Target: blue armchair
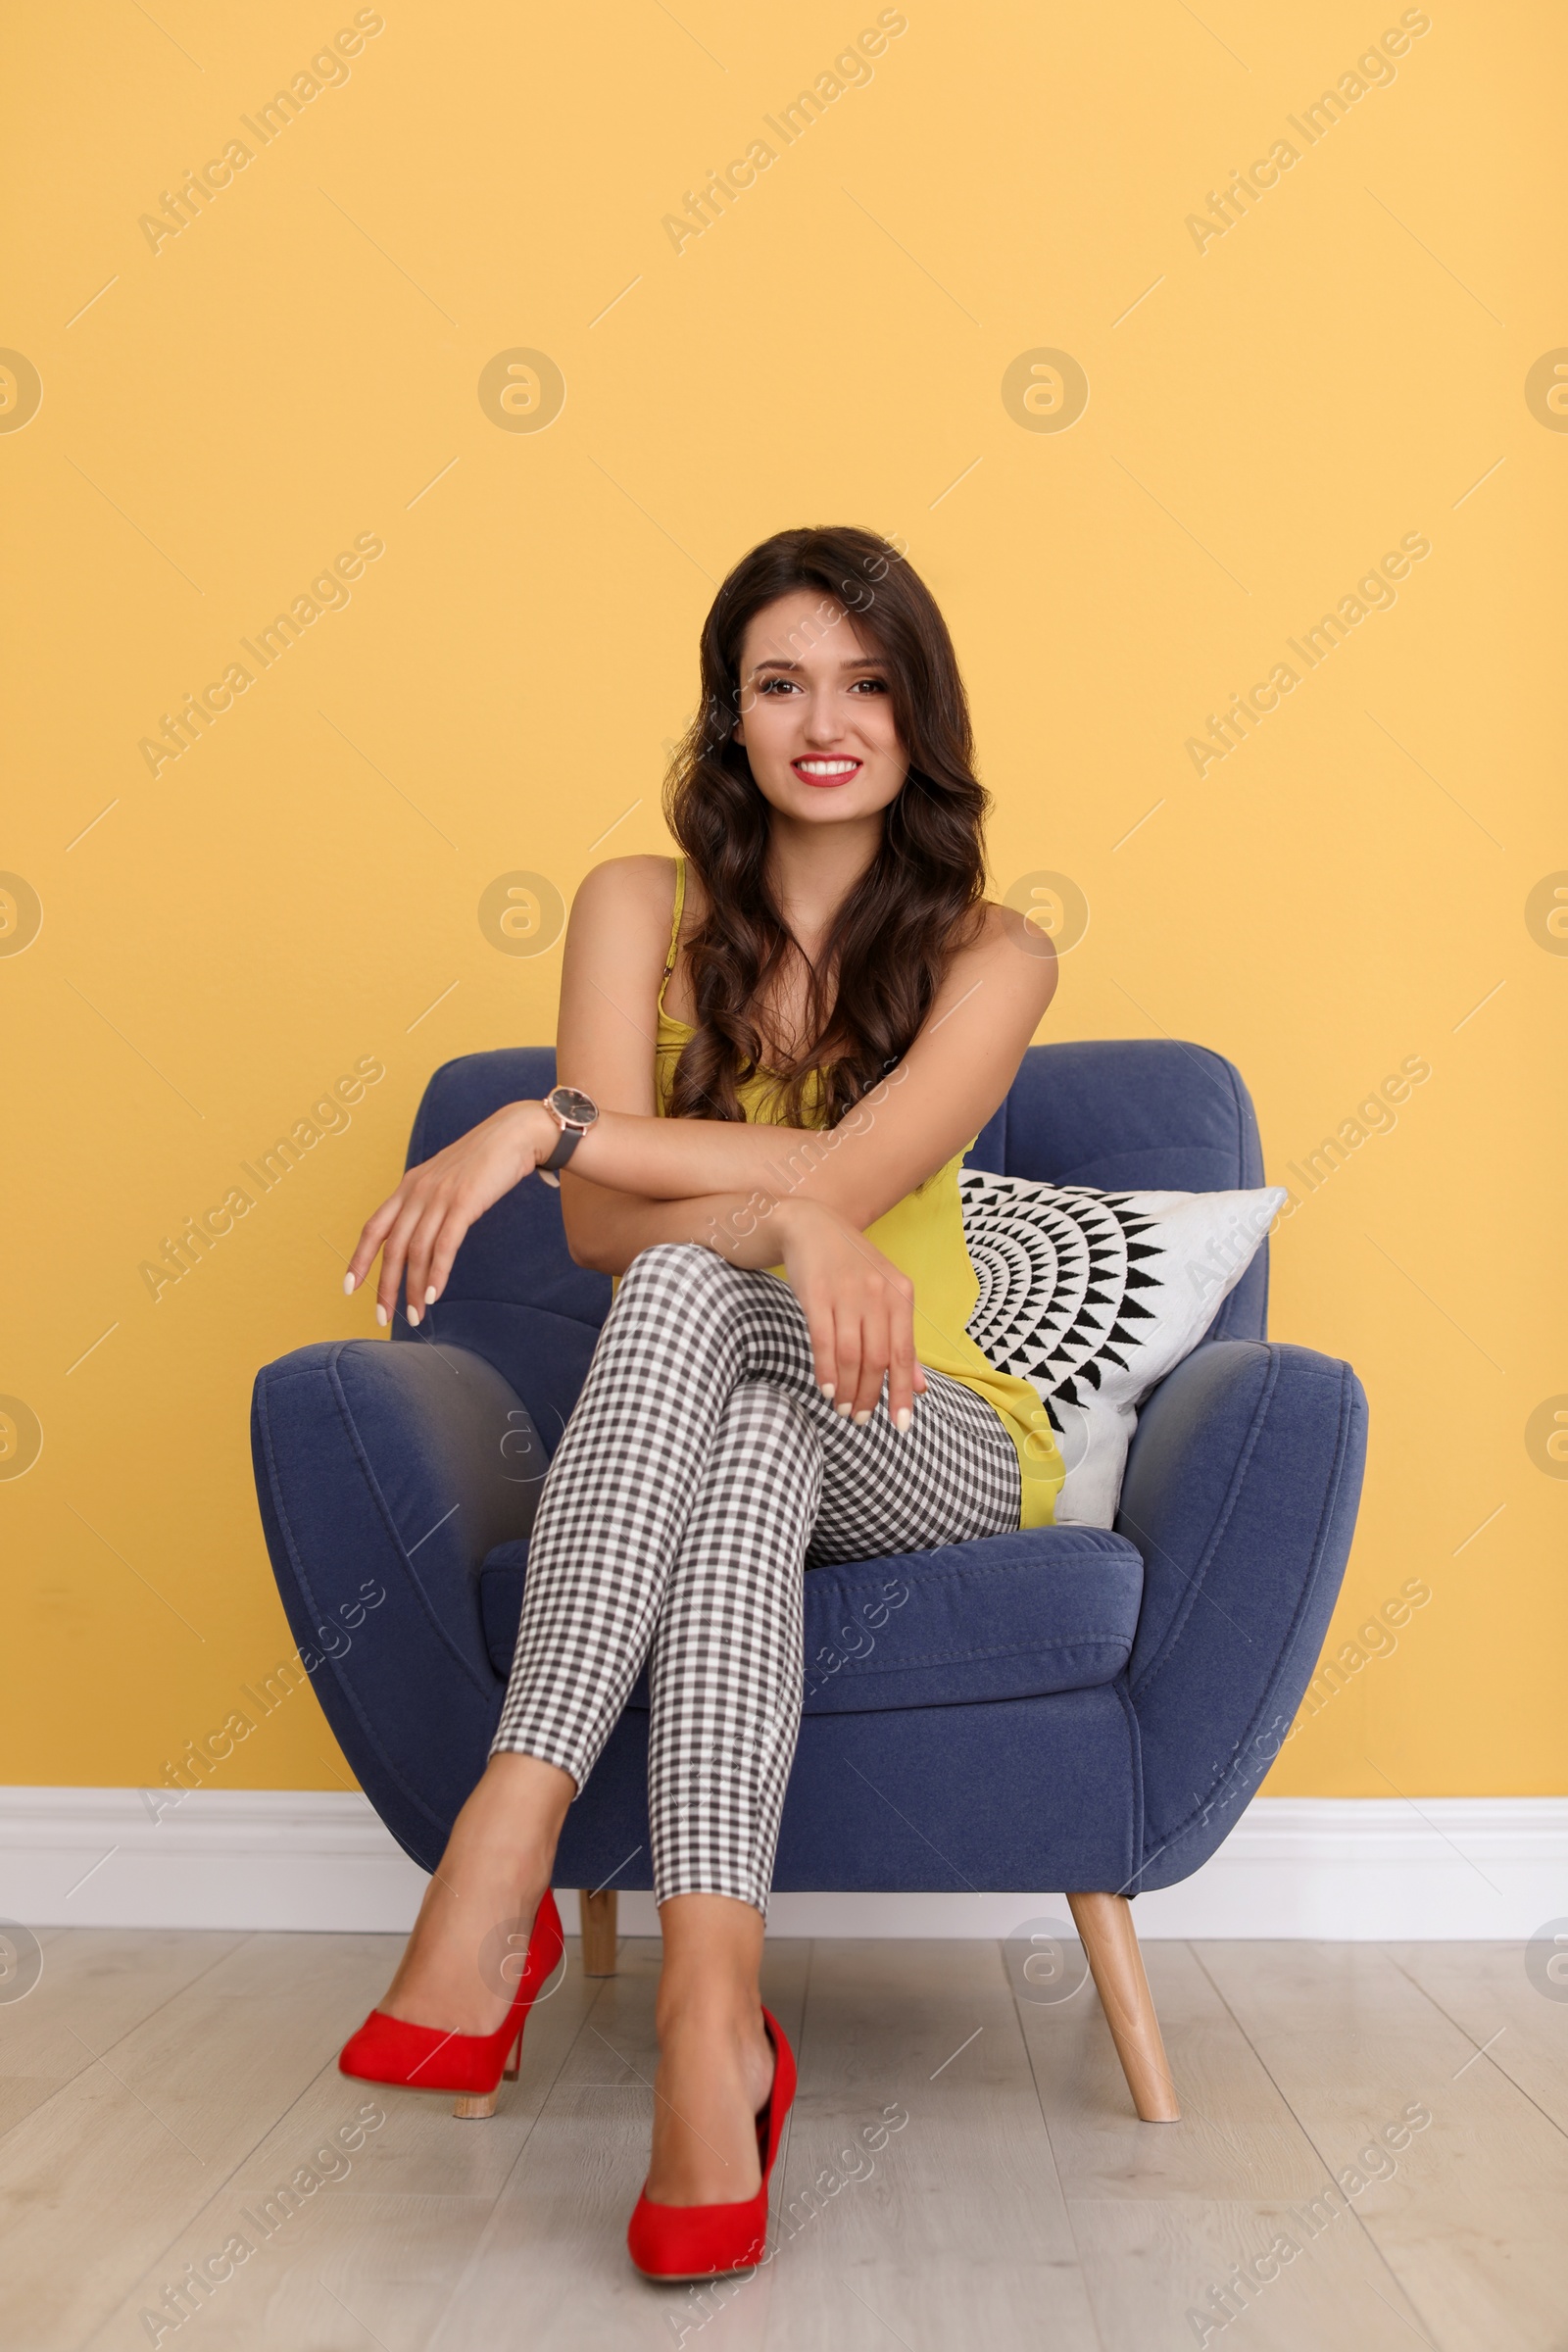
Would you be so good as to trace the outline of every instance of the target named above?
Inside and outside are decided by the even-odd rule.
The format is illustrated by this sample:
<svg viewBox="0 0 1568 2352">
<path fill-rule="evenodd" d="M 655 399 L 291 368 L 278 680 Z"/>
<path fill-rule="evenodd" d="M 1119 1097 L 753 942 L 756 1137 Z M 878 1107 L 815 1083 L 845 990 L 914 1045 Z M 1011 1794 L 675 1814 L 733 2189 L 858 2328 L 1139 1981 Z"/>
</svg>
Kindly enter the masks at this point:
<svg viewBox="0 0 1568 2352">
<path fill-rule="evenodd" d="M 779 1889 L 1068 1891 L 1140 2115 L 1169 2121 L 1177 2112 L 1126 1898 L 1184 1880 L 1218 1847 L 1276 1754 L 1314 1668 L 1348 1554 L 1365 1460 L 1365 1395 L 1351 1367 L 1300 1347 L 1266 1342 L 1266 1244 L 1200 1345 L 1143 1405 L 1114 1531 L 1065 1525 L 811 1572 L 806 1578 L 807 1698 L 774 1872 Z M 334 1734 L 377 1813 L 426 1871 L 486 1761 L 515 1641 L 531 1518 L 548 1459 L 579 1392 L 611 1296 L 609 1279 L 572 1264 L 555 1190 L 527 1182 L 497 1203 L 468 1234 L 443 1298 L 415 1331 L 396 1317 L 391 1344 L 362 1339 L 310 1345 L 260 1371 L 251 1431 L 261 1515 L 283 1604 Z M 1035 1046 L 971 1156 L 975 1165 L 1039 1180 L 1119 1189 L 1214 1190 L 1263 1183 L 1255 1114 L 1238 1072 L 1214 1052 L 1176 1042 L 1116 1041 Z M 615 1888 L 650 1886 L 646 1795 L 647 1691 L 641 1681 L 565 1825 L 557 1870 L 584 1890 L 584 1956 L 592 1974 L 613 1970 Z M 425 1090 L 409 1146 L 415 1165 L 510 1100 L 542 1095 L 555 1080 L 550 1051 L 520 1048 L 468 1055 L 440 1067 Z"/>
</svg>

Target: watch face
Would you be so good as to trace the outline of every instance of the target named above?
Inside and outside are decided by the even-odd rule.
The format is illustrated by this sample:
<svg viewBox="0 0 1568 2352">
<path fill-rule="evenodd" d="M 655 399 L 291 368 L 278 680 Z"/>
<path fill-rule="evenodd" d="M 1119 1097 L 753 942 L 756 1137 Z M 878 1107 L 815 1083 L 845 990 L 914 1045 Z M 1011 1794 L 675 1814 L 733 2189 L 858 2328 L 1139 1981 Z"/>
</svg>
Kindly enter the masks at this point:
<svg viewBox="0 0 1568 2352">
<path fill-rule="evenodd" d="M 598 1116 L 598 1106 L 585 1093 L 565 1087 L 556 1087 L 549 1098 L 551 1105 L 560 1117 L 572 1125 L 582 1126 L 591 1125 Z"/>
</svg>

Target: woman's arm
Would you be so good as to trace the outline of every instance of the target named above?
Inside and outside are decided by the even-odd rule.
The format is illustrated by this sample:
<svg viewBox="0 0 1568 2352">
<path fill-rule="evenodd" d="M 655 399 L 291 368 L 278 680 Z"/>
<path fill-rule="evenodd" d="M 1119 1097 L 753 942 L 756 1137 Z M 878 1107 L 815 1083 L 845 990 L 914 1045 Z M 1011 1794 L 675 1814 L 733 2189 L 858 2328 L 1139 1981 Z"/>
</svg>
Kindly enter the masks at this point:
<svg viewBox="0 0 1568 2352">
<path fill-rule="evenodd" d="M 991 907 L 980 939 L 956 959 L 925 1025 L 902 1063 L 829 1133 L 720 1121 L 662 1120 L 653 1108 L 657 994 L 668 939 L 669 861 L 633 858 L 594 869 L 574 903 L 564 979 L 558 1067 L 600 1103 L 601 1117 L 578 1144 L 562 1189 L 569 1247 L 576 1261 L 617 1272 L 657 1240 L 700 1240 L 743 1266 L 783 1264 L 809 1322 L 820 1382 L 839 1396 L 839 1408 L 866 1418 L 888 1372 L 890 1409 L 897 1419 L 923 1384 L 913 1360 L 910 1285 L 863 1237 L 863 1229 L 955 1154 L 999 1106 L 1054 987 L 1054 956 L 1010 910 Z M 384 1322 L 406 1282 L 411 1323 L 440 1295 L 465 1233 L 484 1210 L 552 1153 L 560 1131 L 539 1102 L 510 1104 L 414 1170 L 367 1223 L 349 1266 L 352 1290 L 381 1251 L 378 1314 Z"/>
<path fill-rule="evenodd" d="M 732 1122 L 654 1117 L 653 1075 L 658 988 L 668 937 L 670 904 L 667 860 L 613 860 L 588 876 L 573 906 L 564 968 L 558 1057 L 563 1082 L 587 1091 L 601 1106 L 601 1117 L 576 1148 L 569 1167 L 589 1184 L 562 1186 L 568 1240 L 578 1261 L 603 1266 L 609 1192 L 667 1202 L 724 1190 L 815 1201 L 861 1231 L 952 1157 L 989 1119 L 1004 1098 L 1055 989 L 1055 960 L 1050 942 L 1009 909 L 991 907 L 980 939 L 955 959 L 921 1031 L 901 1064 L 838 1126 L 829 1132 Z M 525 1127 L 538 1119 L 531 1106 L 518 1106 Z"/>
</svg>

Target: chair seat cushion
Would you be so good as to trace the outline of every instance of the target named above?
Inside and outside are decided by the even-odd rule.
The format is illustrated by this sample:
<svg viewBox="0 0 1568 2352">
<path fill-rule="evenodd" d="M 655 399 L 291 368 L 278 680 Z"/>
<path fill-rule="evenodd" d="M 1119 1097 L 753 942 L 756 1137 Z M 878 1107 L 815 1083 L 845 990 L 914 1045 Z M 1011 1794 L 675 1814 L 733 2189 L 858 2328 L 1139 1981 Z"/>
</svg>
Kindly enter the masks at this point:
<svg viewBox="0 0 1568 2352">
<path fill-rule="evenodd" d="M 844 1714 L 1027 1698 L 1102 1685 L 1114 1679 L 1126 1665 L 1140 1611 L 1144 1565 L 1135 1544 L 1110 1531 L 1085 1526 L 1052 1526 L 900 1555 L 808 1570 L 805 1576 L 806 1713 Z M 487 1650 L 499 1675 L 510 1673 L 521 1605 L 527 1551 L 526 1541 L 505 1544 L 487 1555 L 480 1573 L 480 1598 Z M 640 1674 L 627 1703 L 646 1710 L 649 1700 L 646 1672 Z"/>
</svg>

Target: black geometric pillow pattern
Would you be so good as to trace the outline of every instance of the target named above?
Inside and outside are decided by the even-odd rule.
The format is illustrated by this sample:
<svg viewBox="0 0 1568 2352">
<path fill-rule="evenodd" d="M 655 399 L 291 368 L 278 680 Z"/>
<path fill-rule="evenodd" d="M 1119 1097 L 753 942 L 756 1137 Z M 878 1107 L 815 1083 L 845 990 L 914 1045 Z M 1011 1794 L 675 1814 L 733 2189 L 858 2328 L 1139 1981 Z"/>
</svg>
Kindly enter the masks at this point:
<svg viewBox="0 0 1568 2352">
<path fill-rule="evenodd" d="M 1210 1193 L 1108 1192 L 1086 1186 L 1057 1187 L 965 1168 L 958 1176 L 966 1241 L 980 1291 L 967 1330 L 993 1366 L 1031 1382 L 1046 1406 L 1068 1471 L 1055 1510 L 1056 1522 L 1112 1526 L 1139 1401 L 1202 1339 L 1289 1195 L 1281 1188 Z"/>
</svg>

